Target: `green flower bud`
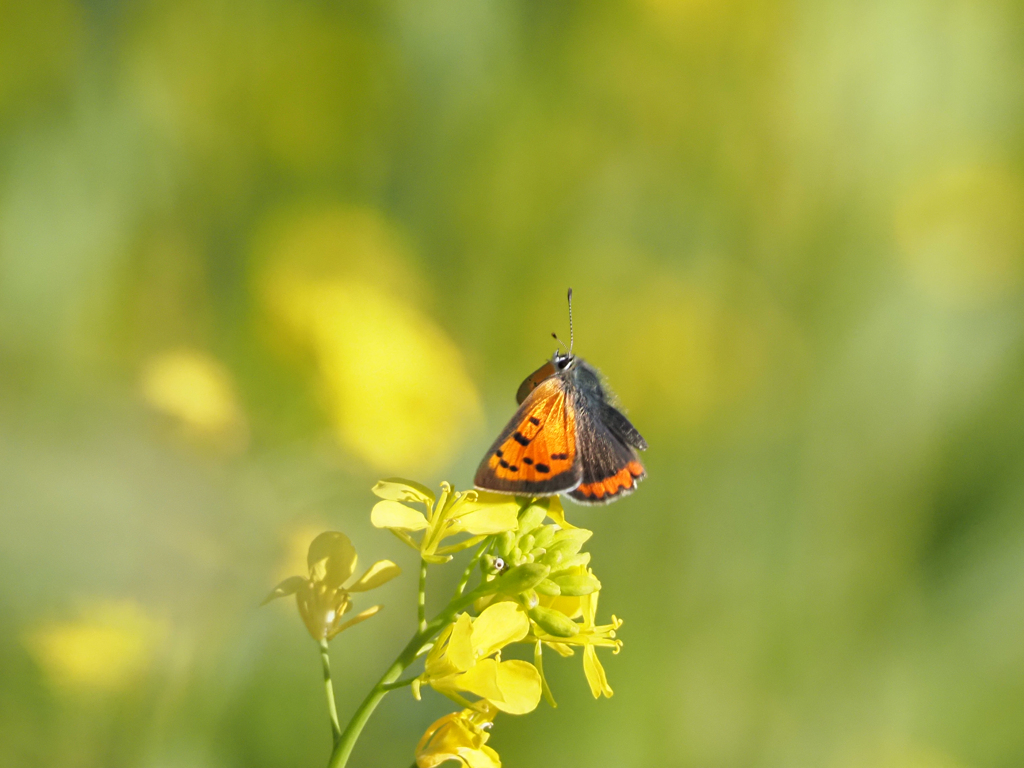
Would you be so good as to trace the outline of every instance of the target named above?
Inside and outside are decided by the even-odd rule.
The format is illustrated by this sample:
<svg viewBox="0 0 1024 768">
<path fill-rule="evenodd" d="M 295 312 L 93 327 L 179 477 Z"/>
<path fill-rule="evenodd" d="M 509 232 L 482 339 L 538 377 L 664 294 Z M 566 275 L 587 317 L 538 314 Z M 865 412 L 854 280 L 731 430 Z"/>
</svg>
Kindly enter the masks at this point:
<svg viewBox="0 0 1024 768">
<path fill-rule="evenodd" d="M 521 538 L 519 544 L 520 549 L 525 553 L 531 553 L 534 549 L 534 536 L 531 534 L 527 534 Z"/>
<path fill-rule="evenodd" d="M 504 531 L 496 537 L 496 543 L 493 551 L 498 555 L 506 557 L 510 554 L 512 548 L 515 541 L 515 533 L 512 531 Z"/>
<path fill-rule="evenodd" d="M 539 559 L 541 562 L 554 568 L 557 566 L 557 571 L 566 570 L 578 566 L 585 566 L 589 564 L 591 557 L 590 552 L 583 552 L 563 559 L 559 562 L 555 563 L 549 562 L 546 556 Z"/>
<path fill-rule="evenodd" d="M 542 524 L 547 514 L 547 508 L 534 504 L 520 511 L 519 516 L 518 533 L 520 537 L 524 536 L 529 533 Z"/>
<path fill-rule="evenodd" d="M 553 541 L 557 530 L 555 525 L 544 525 L 534 531 L 534 540 L 533 549 L 546 549 Z"/>
<path fill-rule="evenodd" d="M 564 530 L 558 531 L 555 536 L 550 548 L 559 549 L 564 549 L 570 554 L 574 554 L 579 551 L 584 543 L 593 535 L 592 531 L 576 528 L 578 529 Z"/>
<path fill-rule="evenodd" d="M 581 596 L 591 594 L 600 589 L 601 584 L 595 577 L 588 573 L 565 572 L 551 575 L 550 580 L 560 588 L 560 594 L 570 596 Z"/>
<path fill-rule="evenodd" d="M 550 570 L 547 566 L 535 563 L 518 565 L 510 569 L 496 580 L 497 590 L 503 594 L 512 596 L 517 595 L 531 589 L 548 576 Z"/>
<path fill-rule="evenodd" d="M 557 584 L 548 577 L 537 584 L 534 588 L 541 594 L 549 596 L 557 596 L 561 594 L 561 589 L 558 584 Z"/>
<path fill-rule="evenodd" d="M 579 633 L 579 626 L 559 611 L 538 605 L 529 610 L 529 615 L 537 625 L 547 633 L 557 637 L 571 637 Z"/>
<path fill-rule="evenodd" d="M 530 589 L 519 595 L 519 602 L 529 611 L 538 605 L 539 601 L 538 593 L 534 589 Z"/>
</svg>

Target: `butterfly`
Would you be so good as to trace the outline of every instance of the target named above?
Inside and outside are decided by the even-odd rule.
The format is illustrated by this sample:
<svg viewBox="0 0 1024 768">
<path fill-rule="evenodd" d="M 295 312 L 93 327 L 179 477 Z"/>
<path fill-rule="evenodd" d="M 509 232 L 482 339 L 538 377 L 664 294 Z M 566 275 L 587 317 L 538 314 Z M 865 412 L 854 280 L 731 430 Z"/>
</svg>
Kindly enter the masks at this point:
<svg viewBox="0 0 1024 768">
<path fill-rule="evenodd" d="M 474 481 L 477 489 L 533 497 L 548 496 L 565 493 L 582 504 L 607 504 L 631 493 L 647 474 L 636 453 L 647 448 L 647 443 L 630 421 L 613 404 L 613 397 L 595 368 L 573 354 L 571 288 L 569 294 L 570 345 L 564 354 L 556 350 L 552 358 L 523 381 L 517 393 L 518 410 L 491 447 L 479 466 Z"/>
</svg>

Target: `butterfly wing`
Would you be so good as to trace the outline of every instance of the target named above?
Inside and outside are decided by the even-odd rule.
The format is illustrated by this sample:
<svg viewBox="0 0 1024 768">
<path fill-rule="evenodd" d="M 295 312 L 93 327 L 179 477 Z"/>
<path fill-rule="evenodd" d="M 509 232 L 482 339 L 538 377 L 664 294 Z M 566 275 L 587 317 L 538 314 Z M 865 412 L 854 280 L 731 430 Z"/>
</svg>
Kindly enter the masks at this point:
<svg viewBox="0 0 1024 768">
<path fill-rule="evenodd" d="M 568 494 L 575 500 L 584 504 L 606 504 L 633 492 L 646 473 L 633 448 L 645 449 L 647 444 L 625 416 L 606 403 L 601 403 L 591 407 L 576 408 L 578 445 L 582 467 L 582 483 Z M 578 397 L 585 397 L 584 393 L 579 393 Z"/>
<path fill-rule="evenodd" d="M 583 477 L 576 436 L 577 414 L 574 409 L 564 379 L 558 376 L 551 376 L 538 384 L 531 390 L 514 416 L 492 446 L 478 468 L 474 483 L 478 489 L 527 496 L 545 496 L 570 491 L 579 485 Z"/>
<path fill-rule="evenodd" d="M 648 446 L 645 440 L 624 414 L 611 405 L 603 402 L 601 410 L 601 420 L 608 429 L 623 442 L 627 445 L 637 450 L 646 450 Z"/>
<path fill-rule="evenodd" d="M 517 404 L 522 404 L 532 391 L 544 381 L 555 373 L 555 368 L 552 360 L 548 362 L 529 375 L 521 384 L 517 392 L 516 400 Z"/>
</svg>

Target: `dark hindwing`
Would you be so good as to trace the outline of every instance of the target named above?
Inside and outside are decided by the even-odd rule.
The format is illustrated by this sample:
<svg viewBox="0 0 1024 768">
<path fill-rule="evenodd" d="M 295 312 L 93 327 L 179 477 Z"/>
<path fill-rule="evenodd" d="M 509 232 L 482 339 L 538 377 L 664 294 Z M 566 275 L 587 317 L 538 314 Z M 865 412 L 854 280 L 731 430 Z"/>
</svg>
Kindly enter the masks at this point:
<svg viewBox="0 0 1024 768">
<path fill-rule="evenodd" d="M 624 414 L 607 403 L 602 403 L 601 420 L 609 429 L 615 435 L 628 445 L 638 450 L 647 450 L 648 446 L 644 439 Z"/>
<path fill-rule="evenodd" d="M 638 482 L 647 475 L 633 447 L 645 449 L 647 444 L 625 417 L 611 406 L 601 402 L 595 410 L 600 412 L 602 419 L 586 407 L 577 409 L 577 437 L 578 449 L 582 463 L 582 483 L 567 495 L 584 504 L 605 504 L 632 493 Z M 614 414 L 611 419 L 605 419 L 608 413 Z"/>
<path fill-rule="evenodd" d="M 548 496 L 569 491 L 580 485 L 582 474 L 576 428 L 577 416 L 569 399 L 570 394 L 562 377 L 552 376 L 536 385 L 527 395 L 521 406 L 486 454 L 475 475 L 475 486 L 482 490 L 526 496 Z"/>
</svg>

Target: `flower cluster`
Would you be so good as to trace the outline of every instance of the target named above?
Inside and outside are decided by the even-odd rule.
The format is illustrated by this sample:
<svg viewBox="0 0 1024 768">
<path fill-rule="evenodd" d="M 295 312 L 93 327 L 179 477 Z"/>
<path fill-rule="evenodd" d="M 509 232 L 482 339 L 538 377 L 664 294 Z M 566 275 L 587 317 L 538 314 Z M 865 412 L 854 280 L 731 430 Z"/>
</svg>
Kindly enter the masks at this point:
<svg viewBox="0 0 1024 768">
<path fill-rule="evenodd" d="M 601 583 L 590 568 L 590 554 L 581 550 L 593 532 L 568 524 L 558 498 L 526 499 L 478 491 L 458 492 L 443 482 L 440 494 L 409 480 L 392 479 L 379 482 L 372 490 L 380 498 L 370 514 L 373 526 L 388 530 L 417 552 L 421 561 L 418 632 L 368 698 L 371 704 L 393 688 L 409 684 L 417 701 L 425 688 L 431 688 L 462 707 L 431 725 L 415 749 L 418 768 L 430 768 L 451 760 L 469 768 L 500 768 L 500 757 L 487 743 L 496 714 L 523 715 L 536 709 L 542 697 L 556 705 L 544 675 L 542 658 L 545 647 L 562 656 L 573 656 L 577 647 L 582 650 L 584 674 L 594 698 L 613 695 L 596 649 L 609 648 L 616 654 L 623 644 L 615 636 L 622 622 L 613 615 L 609 624 L 596 624 Z M 322 646 L 327 677 L 326 642 L 344 629 L 376 613 L 381 606 L 371 607 L 343 622 L 342 618 L 351 608 L 352 595 L 378 586 L 400 574 L 398 566 L 388 560 L 378 562 L 347 587 L 356 567 L 356 552 L 345 535 L 331 531 L 318 536 L 309 548 L 309 576 L 285 579 L 266 600 L 294 593 L 302 617 L 310 633 Z M 424 614 L 427 568 L 452 561 L 454 554 L 479 544 L 447 608 L 429 623 Z M 337 728 L 332 691 L 326 677 L 336 736 L 332 765 L 343 765 L 355 738 Z M 501 657 L 516 644 L 533 646 L 533 661 Z M 424 660 L 422 672 L 397 682 L 397 676 L 420 657 Z M 479 565 L 479 584 L 466 592 L 467 582 Z M 361 724 L 358 711 L 352 722 Z"/>
</svg>

